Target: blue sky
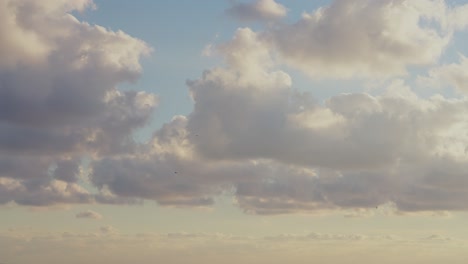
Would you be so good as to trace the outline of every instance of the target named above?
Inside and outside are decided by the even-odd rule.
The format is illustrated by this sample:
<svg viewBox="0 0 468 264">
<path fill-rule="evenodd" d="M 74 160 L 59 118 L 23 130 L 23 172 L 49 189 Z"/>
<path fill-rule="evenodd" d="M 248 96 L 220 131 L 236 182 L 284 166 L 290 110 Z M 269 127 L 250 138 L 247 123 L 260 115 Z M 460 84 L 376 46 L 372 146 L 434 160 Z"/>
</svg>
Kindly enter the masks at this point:
<svg viewBox="0 0 468 264">
<path fill-rule="evenodd" d="M 71 0 L 0 0 L 0 227 L 0 263 L 188 263 L 340 263 L 351 260 L 362 263 L 464 263 L 467 256 L 468 140 L 468 93 L 467 2 L 434 0 L 279 1 L 271 0 L 227 1 Z"/>
</svg>

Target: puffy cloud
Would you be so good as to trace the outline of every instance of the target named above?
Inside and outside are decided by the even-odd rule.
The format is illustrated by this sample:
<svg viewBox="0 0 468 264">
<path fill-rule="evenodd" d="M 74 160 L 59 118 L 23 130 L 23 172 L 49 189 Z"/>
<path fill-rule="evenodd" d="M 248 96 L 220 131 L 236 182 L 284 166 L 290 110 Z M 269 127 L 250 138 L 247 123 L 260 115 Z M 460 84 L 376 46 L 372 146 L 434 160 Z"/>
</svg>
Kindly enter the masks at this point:
<svg viewBox="0 0 468 264">
<path fill-rule="evenodd" d="M 44 206 L 59 203 L 71 204 L 74 203 L 89 203 L 93 201 L 92 195 L 76 183 L 69 183 L 57 180 L 50 181 L 46 184 L 38 184 L 34 182 L 26 181 L 21 181 L 8 178 L 0 178 L 0 202 L 5 203 L 13 201 L 19 205 L 36 206 Z"/>
<path fill-rule="evenodd" d="M 89 219 L 95 219 L 97 220 L 102 219 L 102 215 L 98 213 L 91 210 L 87 210 L 87 211 L 80 212 L 76 214 L 76 218 Z"/>
<path fill-rule="evenodd" d="M 117 89 L 118 83 L 135 81 L 141 71 L 139 57 L 149 54 L 151 50 L 144 42 L 119 31 L 115 32 L 79 21 L 70 14 L 74 11 L 81 11 L 94 6 L 93 1 L 83 0 L 66 1 L 60 0 L 35 1 L 27 0 L 14 1 L 0 0 L 0 55 L 2 59 L 0 63 L 0 177 L 2 181 L 0 195 L 2 202 L 13 201 L 20 204 L 48 205 L 58 202 L 88 202 L 94 199 L 76 184 L 82 158 L 86 155 L 91 156 L 129 152 L 135 145 L 131 136 L 134 130 L 146 124 L 158 100 L 155 96 L 145 92 L 121 91 Z"/>
<path fill-rule="evenodd" d="M 408 66 L 433 64 L 438 60 L 452 38 L 453 32 L 466 27 L 467 6 L 458 6 L 452 7 L 440 0 L 419 0 L 413 1 L 399 0 L 372 1 L 368 0 L 350 1 L 338 0 L 333 2 L 328 6 L 322 7 L 311 13 L 307 13 L 295 24 L 284 26 L 266 33 L 266 37 L 276 48 L 287 63 L 302 70 L 311 76 L 316 78 L 385 77 L 405 74 Z"/>
<path fill-rule="evenodd" d="M 237 2 L 230 8 L 226 10 L 226 13 L 241 20 L 248 21 L 256 21 L 254 20 L 267 21 L 276 20 L 286 16 L 287 12 L 287 8 L 273 0 L 256 0 L 250 3 L 245 3 Z"/>
<path fill-rule="evenodd" d="M 250 161 L 246 162 L 226 161 L 214 161 L 203 159 L 195 152 L 187 131 L 187 119 L 183 117 L 177 117 L 170 123 L 165 125 L 154 136 L 150 143 L 132 156 L 114 157 L 95 161 L 92 165 L 94 169 L 91 178 L 93 183 L 100 188 L 106 188 L 113 194 L 121 197 L 151 199 L 165 206 L 190 207 L 207 207 L 213 204 L 216 196 L 223 194 L 229 194 L 241 182 L 247 185 L 266 179 L 273 175 L 286 173 L 291 176 L 295 173 L 300 174 L 313 175 L 312 172 L 295 171 L 287 166 L 275 164 L 267 161 Z"/>
<path fill-rule="evenodd" d="M 98 187 L 107 188 L 115 195 L 132 198 L 152 199 L 163 205 L 180 206 L 206 206 L 212 203 L 218 194 L 234 194 L 236 204 L 248 213 L 267 214 L 317 212 L 342 208 L 352 210 L 362 208 L 374 208 L 382 204 L 393 203 L 400 211 L 466 210 L 466 195 L 468 188 L 465 148 L 468 144 L 468 138 L 465 134 L 468 103 L 467 99 L 448 99 L 438 95 L 425 99 L 418 97 L 401 79 L 390 83 L 385 93 L 378 95 L 363 93 L 334 95 L 322 103 L 316 102 L 310 94 L 298 92 L 291 87 L 291 79 L 285 72 L 273 70 L 269 53 L 264 51 L 261 38 L 249 29 L 240 29 L 230 43 L 221 46 L 220 51 L 225 54 L 227 66 L 206 71 L 200 79 L 187 82 L 195 105 L 193 112 L 187 117 L 177 117 L 154 134 L 150 143 L 140 148 L 135 155 L 97 160 L 93 165 L 92 181 Z M 249 58 L 246 66 L 241 58 Z"/>
<path fill-rule="evenodd" d="M 307 99 L 307 95 L 293 91 L 286 83 L 271 85 L 272 78 L 266 77 L 262 85 L 244 84 L 242 77 L 232 77 L 231 72 L 218 69 L 205 73 L 202 79 L 189 84 L 195 99 L 195 107 L 187 125 L 191 135 L 195 133 L 199 135 L 191 138 L 197 151 L 212 160 L 231 160 L 268 159 L 301 167 L 315 168 L 317 177 L 305 177 L 286 172 L 278 178 L 271 176 L 260 182 L 237 183 L 236 192 L 238 204 L 246 210 L 259 213 L 279 213 L 309 211 L 338 207 L 373 207 L 390 201 L 395 202 L 400 210 L 465 210 L 464 202 L 466 189 L 466 157 L 465 150 L 468 138 L 462 132 L 466 127 L 468 101 L 463 99 L 451 100 L 438 96 L 427 99 L 420 98 L 401 82 L 396 82 L 389 86 L 386 94 L 375 96 L 363 93 L 338 95 L 330 98 L 322 105 Z"/>
<path fill-rule="evenodd" d="M 0 67 L 0 203 L 14 202 L 26 205 L 47 205 L 57 203 L 138 203 L 145 199 L 153 200 L 163 206 L 210 207 L 219 195 L 232 195 L 237 205 L 247 213 L 268 214 L 315 212 L 338 209 L 360 212 L 384 204 L 392 204 L 399 210 L 407 212 L 426 211 L 467 210 L 468 172 L 466 151 L 467 141 L 468 102 L 465 98 L 449 99 L 439 95 L 421 99 L 401 80 L 392 81 L 383 94 L 358 93 L 334 95 L 323 102 L 316 101 L 310 93 L 294 90 L 290 75 L 275 68 L 278 61 L 272 43 L 287 62 L 300 67 L 320 67 L 320 74 L 337 74 L 343 76 L 376 74 L 389 75 L 403 73 L 408 65 L 433 63 L 451 38 L 453 28 L 463 28 L 463 21 L 454 23 L 444 14 L 463 10 L 449 8 L 441 1 L 339 1 L 306 16 L 296 24 L 270 32 L 256 33 L 246 28 L 237 31 L 232 41 L 219 46 L 218 51 L 225 57 L 226 65 L 205 71 L 199 79 L 187 82 L 194 104 L 193 112 L 186 116 L 178 116 L 155 132 L 148 143 L 136 144 L 131 136 L 136 129 L 146 124 L 158 100 L 154 95 L 144 92 L 119 91 L 116 87 L 121 82 L 135 80 L 140 72 L 139 58 L 150 51 L 146 44 L 121 32 L 113 32 L 78 21 L 68 13 L 93 4 L 87 1 L 44 1 L 0 1 L 8 11 L 0 18 L 10 22 L 12 30 L 0 30 L 1 36 L 24 44 L 27 38 L 38 38 L 38 49 L 22 53 L 16 50 L 19 44 L 6 43 L 0 48 L 9 56 Z M 85 156 L 90 156 L 90 182 L 100 191 L 94 194 L 80 186 L 81 162 Z M 102 228 L 102 234 L 114 233 L 108 228 Z M 284 46 L 283 39 L 290 39 L 290 46 Z"/>
<path fill-rule="evenodd" d="M 331 97 L 323 104 L 317 103 L 309 93 L 301 93 L 291 88 L 291 80 L 285 72 L 265 70 L 263 58 L 256 58 L 242 49 L 258 48 L 249 42 L 255 40 L 247 30 L 240 30 L 234 39 L 235 44 L 239 38 L 244 38 L 243 47 L 237 49 L 236 57 L 251 57 L 250 68 L 230 61 L 231 51 L 227 52 L 228 68 L 217 68 L 205 72 L 202 78 L 188 83 L 195 103 L 194 110 L 189 116 L 188 125 L 189 135 L 199 135 L 191 138 L 198 151 L 208 157 L 214 159 L 226 159 L 269 158 L 302 165 L 346 169 L 354 169 L 386 166 L 396 161 L 399 155 L 422 155 L 419 150 L 436 147 L 429 144 L 436 140 L 438 129 L 447 131 L 452 123 L 464 120 L 463 111 L 466 107 L 466 102 L 448 100 L 436 96 L 427 100 L 420 98 L 401 82 L 394 82 L 388 88 L 388 93 L 380 96 L 374 96 L 364 93 L 344 94 Z M 251 69 L 257 67 L 265 71 L 254 75 L 250 75 Z"/>
<path fill-rule="evenodd" d="M 419 76 L 418 79 L 419 83 L 423 85 L 430 85 L 438 87 L 445 85 L 450 85 L 455 88 L 460 92 L 464 93 L 468 92 L 468 85 L 467 87 L 468 80 L 468 76 L 467 72 L 468 66 L 468 60 L 464 55 L 460 55 L 459 63 L 455 63 L 447 64 L 432 68 L 429 72 L 427 76 Z"/>
</svg>

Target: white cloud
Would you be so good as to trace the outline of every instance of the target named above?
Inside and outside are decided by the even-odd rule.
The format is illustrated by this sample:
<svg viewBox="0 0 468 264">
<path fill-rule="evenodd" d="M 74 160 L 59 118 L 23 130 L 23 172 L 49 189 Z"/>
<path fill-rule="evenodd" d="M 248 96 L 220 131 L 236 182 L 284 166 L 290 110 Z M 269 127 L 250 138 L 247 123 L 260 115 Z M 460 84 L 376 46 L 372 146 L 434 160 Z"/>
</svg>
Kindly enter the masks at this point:
<svg viewBox="0 0 468 264">
<path fill-rule="evenodd" d="M 464 55 L 460 55 L 459 63 L 455 63 L 447 64 L 439 66 L 433 68 L 429 71 L 427 76 L 418 76 L 418 82 L 423 85 L 427 85 L 439 87 L 445 85 L 449 85 L 455 88 L 462 93 L 468 93 L 468 72 L 467 74 L 468 66 L 468 60 Z"/>
<path fill-rule="evenodd" d="M 115 32 L 79 21 L 70 14 L 74 11 L 83 11 L 94 6 L 93 1 L 81 0 L 68 1 L 60 0 L 35 1 L 27 0 L 0 0 L 0 83 L 0 162 L 3 166 L 0 170 L 1 182 L 15 182 L 16 191 L 10 193 L 3 184 L 0 194 L 2 202 L 14 201 L 20 204 L 48 205 L 58 202 L 89 202 L 94 200 L 92 195 L 75 189 L 82 157 L 130 151 L 136 145 L 130 137 L 134 130 L 146 124 L 158 99 L 147 92 L 117 91 L 118 83 L 135 81 L 141 72 L 140 58 L 152 52 L 147 44 L 120 31 Z"/>
<path fill-rule="evenodd" d="M 192 138 L 197 150 L 210 159 L 222 160 L 270 159 L 283 163 L 328 170 L 339 176 L 330 178 L 318 172 L 318 179 L 298 178 L 297 182 L 292 174 L 268 183 L 262 182 L 237 185 L 238 204 L 249 212 L 270 213 L 319 210 L 324 208 L 343 207 L 373 207 L 393 200 L 401 210 L 454 210 L 467 209 L 463 205 L 465 187 L 465 148 L 468 138 L 462 133 L 467 119 L 466 111 L 468 104 L 467 100 L 449 100 L 439 96 L 428 99 L 419 98 L 409 88 L 398 82 L 391 85 L 387 94 L 379 96 L 364 94 L 344 94 L 329 98 L 324 105 L 298 100 L 307 96 L 299 96 L 287 86 L 273 88 L 266 82 L 258 87 L 253 85 L 244 86 L 243 82 L 223 81 L 223 76 L 230 76 L 225 72 L 217 70 L 205 74 L 202 80 L 190 84 L 195 100 L 195 108 L 189 119 L 188 130 L 199 135 Z M 440 172 L 440 177 L 458 184 L 445 189 L 435 170 Z M 452 187 L 461 189 L 459 194 L 453 189 L 449 191 Z"/>
<path fill-rule="evenodd" d="M 0 1 L 0 5 L 8 10 L 0 18 L 11 24 L 8 31 L 0 26 L 0 36 L 8 41 L 0 44 L 0 54 L 7 54 L 0 68 L 0 203 L 13 202 L 24 205 L 48 205 L 56 203 L 137 203 L 144 199 L 153 200 L 164 206 L 191 207 L 210 207 L 219 195 L 233 195 L 237 205 L 246 212 L 259 214 L 308 213 L 339 209 L 362 212 L 382 204 L 394 204 L 397 210 L 406 212 L 468 210 L 466 203 L 468 188 L 467 137 L 468 103 L 467 98 L 449 99 L 438 95 L 423 99 L 401 80 L 391 81 L 383 94 L 357 93 L 333 95 L 321 104 L 309 93 L 295 90 L 290 75 L 276 67 L 281 63 L 278 53 L 290 64 L 319 75 L 340 77 L 403 74 L 408 65 L 430 64 L 436 61 L 452 36 L 454 25 L 462 29 L 464 21 L 451 22 L 445 13 L 463 11 L 449 8 L 441 1 L 336 1 L 330 6 L 306 15 L 299 23 L 270 32 L 256 33 L 247 28 L 239 29 L 231 41 L 216 48 L 225 59 L 227 65 L 207 70 L 199 79 L 187 81 L 194 104 L 193 112 L 186 116 L 178 116 L 155 132 L 147 144 L 138 144 L 131 139 L 132 132 L 146 124 L 158 102 L 155 95 L 144 92 L 120 91 L 115 87 L 122 82 L 135 80 L 141 72 L 139 58 L 151 51 L 145 43 L 122 32 L 114 32 L 78 21 L 69 12 L 92 6 L 90 1 Z M 92 194 L 78 184 L 81 162 L 84 156 L 90 156 L 91 183 L 100 190 Z M 434 69 L 431 76 L 455 84 L 452 72 L 460 70 L 458 65 Z M 24 52 L 22 46 L 37 38 L 37 50 Z M 113 234 L 112 228 L 101 229 L 103 234 Z"/>
<path fill-rule="evenodd" d="M 266 21 L 277 20 L 287 15 L 287 8 L 273 0 L 256 0 L 250 3 L 245 3 L 237 2 L 230 8 L 226 10 L 226 13 L 239 19 L 245 21 L 257 21 L 255 20 Z"/>
<path fill-rule="evenodd" d="M 333 2 L 328 6 L 322 7 L 311 13 L 307 13 L 297 22 L 265 33 L 267 39 L 279 52 L 284 60 L 290 65 L 300 69 L 314 78 L 341 78 L 362 77 L 379 78 L 406 74 L 408 66 L 429 65 L 436 63 L 452 38 L 454 30 L 463 29 L 466 25 L 466 6 L 449 7 L 444 1 L 436 0 L 418 0 L 414 1 L 400 0 L 392 0 L 378 1 L 362 0 L 354 1 L 338 0 Z"/>
<path fill-rule="evenodd" d="M 401 211 L 423 211 L 466 210 L 467 176 L 468 169 L 465 149 L 468 139 L 465 135 L 468 105 L 466 99 L 447 99 L 439 95 L 424 99 L 419 97 L 401 80 L 392 81 L 383 95 L 373 95 L 364 93 L 344 94 L 332 96 L 322 104 L 315 102 L 308 93 L 302 93 L 292 89 L 290 77 L 284 72 L 274 70 L 270 58 L 257 34 L 248 29 L 240 29 L 230 43 L 223 45 L 219 50 L 225 54 L 227 65 L 206 71 L 200 79 L 188 82 L 195 105 L 192 113 L 186 117 L 179 116 L 158 131 L 150 143 L 135 155 L 122 158 L 107 158 L 94 163 L 93 182 L 100 187 L 108 187 L 114 194 L 125 197 L 152 199 L 163 205 L 178 206 L 209 206 L 218 194 L 233 193 L 238 206 L 248 213 L 267 214 L 316 212 L 341 208 L 350 209 L 371 208 L 391 202 Z M 248 64 L 244 64 L 242 58 L 248 58 Z"/>
</svg>

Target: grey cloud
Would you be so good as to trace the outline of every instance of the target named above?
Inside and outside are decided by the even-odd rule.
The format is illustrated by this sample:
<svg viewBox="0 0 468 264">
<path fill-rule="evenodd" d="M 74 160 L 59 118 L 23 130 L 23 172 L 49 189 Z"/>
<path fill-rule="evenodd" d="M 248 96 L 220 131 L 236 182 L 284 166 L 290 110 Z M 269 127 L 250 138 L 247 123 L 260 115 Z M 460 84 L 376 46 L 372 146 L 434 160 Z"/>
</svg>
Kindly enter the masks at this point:
<svg viewBox="0 0 468 264">
<path fill-rule="evenodd" d="M 52 162 L 50 159 L 43 157 L 37 157 L 13 155 L 0 155 L 0 177 L 15 179 L 45 179 L 47 176 L 47 170 L 49 166 Z"/>
<path fill-rule="evenodd" d="M 80 159 L 75 159 L 73 160 L 61 160 L 56 163 L 56 166 L 54 170 L 54 178 L 67 182 L 77 182 L 78 178 L 81 161 Z"/>
<path fill-rule="evenodd" d="M 92 1 L 21 1 L 0 0 L 0 10 L 0 54 L 2 58 L 0 65 L 0 165 L 0 180 L 14 184 L 2 185 L 0 193 L 3 202 L 13 201 L 19 204 L 36 205 L 47 205 L 57 203 L 87 203 L 95 200 L 94 195 L 104 201 L 103 195 L 82 192 L 77 184 L 81 158 L 85 156 L 116 154 L 131 152 L 136 145 L 132 138 L 132 132 L 148 123 L 153 108 L 157 105 L 157 97 L 146 92 L 120 91 L 116 88 L 119 83 L 136 81 L 141 71 L 139 59 L 152 51 L 147 44 L 120 31 L 114 32 L 76 20 L 69 12 L 94 7 Z"/>
<path fill-rule="evenodd" d="M 10 31 L 1 32 L 5 40 L 16 31 L 29 30 L 40 36 L 54 49 L 47 52 L 47 57 L 43 61 L 20 64 L 2 69 L 0 73 L 2 83 L 0 91 L 2 100 L 1 108 L 2 120 L 13 126 L 30 128 L 30 134 L 23 137 L 34 136 L 33 131 L 40 132 L 41 139 L 47 138 L 47 133 L 54 133 L 51 137 L 61 136 L 66 139 L 74 135 L 81 136 L 80 141 L 94 131 L 101 129 L 98 125 L 102 122 L 115 123 L 115 115 L 135 111 L 142 111 L 134 116 L 123 116 L 120 126 L 138 127 L 142 122 L 134 119 L 138 118 L 145 119 L 146 106 L 138 105 L 135 101 L 153 95 L 131 92 L 117 92 L 116 85 L 121 82 L 135 80 L 140 71 L 138 60 L 140 56 L 148 53 L 149 49 L 146 44 L 121 32 L 112 32 L 99 27 L 80 22 L 70 16 L 46 19 L 47 14 L 35 14 L 41 6 L 26 0 L 21 6 L 21 10 L 30 12 L 17 18 L 18 22 Z M 35 20 L 34 23 L 20 23 L 24 16 Z M 12 3 L 10 8 L 12 13 L 19 12 Z M 155 104 L 148 99 L 150 108 Z M 62 31 L 74 33 L 64 35 Z"/>
<path fill-rule="evenodd" d="M 118 196 L 114 195 L 107 190 L 101 190 L 101 192 L 97 194 L 95 194 L 93 198 L 96 203 L 112 205 L 140 205 L 144 202 L 143 201 L 142 199 L 123 197 L 125 196 Z"/>
<path fill-rule="evenodd" d="M 153 199 L 163 205 L 184 206 L 207 206 L 213 203 L 212 195 L 220 193 L 220 189 L 216 187 L 216 182 L 221 182 L 214 177 L 211 167 L 185 158 L 178 155 L 177 150 L 188 152 L 182 145 L 185 140 L 185 118 L 179 117 L 163 127 L 155 136 L 149 145 L 137 152 L 134 156 L 117 158 L 106 158 L 93 163 L 92 182 L 100 188 L 106 187 L 115 195 L 119 197 Z"/>
<path fill-rule="evenodd" d="M 30 206 L 45 206 L 55 204 L 65 204 L 88 203 L 94 202 L 91 194 L 75 183 L 66 183 L 62 181 L 53 181 L 46 183 L 33 184 L 30 182 L 19 181 L 6 178 L 0 178 L 0 203 L 16 202 L 16 204 Z"/>
<path fill-rule="evenodd" d="M 292 241 L 359 241 L 369 239 L 367 236 L 359 234 L 328 234 L 314 233 L 310 233 L 305 235 L 293 234 L 283 234 L 275 236 L 271 236 L 265 237 L 265 240 L 281 242 Z"/>
<path fill-rule="evenodd" d="M 78 218 L 93 219 L 97 220 L 102 219 L 102 215 L 96 212 L 90 210 L 86 210 L 88 211 L 85 211 L 77 213 L 75 217 Z"/>
<path fill-rule="evenodd" d="M 176 117 L 172 122 L 165 125 L 156 133 L 150 143 L 133 156 L 114 158 L 108 158 L 96 161 L 92 165 L 94 169 L 91 178 L 93 183 L 100 188 L 108 188 L 111 193 L 120 197 L 152 199 L 164 206 L 171 206 L 184 207 L 189 206 L 202 207 L 211 206 L 216 196 L 235 192 L 246 194 L 263 182 L 275 177 L 281 178 L 287 175 L 291 177 L 313 177 L 313 172 L 305 170 L 297 170 L 293 167 L 265 161 L 220 161 L 200 159 L 199 154 L 193 151 L 193 147 L 189 140 L 189 136 L 187 132 L 187 119 L 183 117 Z M 273 191 L 272 195 L 278 194 Z"/>
<path fill-rule="evenodd" d="M 103 226 L 99 228 L 101 229 L 100 230 L 101 234 L 106 235 L 114 235 L 118 234 L 118 230 L 112 226 Z"/>
<path fill-rule="evenodd" d="M 400 153 L 396 160 L 382 167 L 375 167 L 371 164 L 357 169 L 345 166 L 341 170 L 338 162 L 333 168 L 318 169 L 303 167 L 301 160 L 295 165 L 282 165 L 272 161 L 263 161 L 265 154 L 234 159 L 219 156 L 219 160 L 194 158 L 193 147 L 188 140 L 190 136 L 186 130 L 186 118 L 178 117 L 156 134 L 151 144 L 139 155 L 125 158 L 101 160 L 94 164 L 93 182 L 98 186 L 107 187 L 116 195 L 126 197 L 152 199 L 165 206 L 209 206 L 214 198 L 224 192 L 231 193 L 236 197 L 236 202 L 245 212 L 259 214 L 277 214 L 309 212 L 329 210 L 340 208 L 373 208 L 392 201 L 401 211 L 442 210 L 467 210 L 464 205 L 466 189 L 466 167 L 463 163 L 455 162 L 455 158 L 449 154 L 439 155 L 405 156 Z M 291 164 L 292 160 L 278 161 Z"/>
</svg>

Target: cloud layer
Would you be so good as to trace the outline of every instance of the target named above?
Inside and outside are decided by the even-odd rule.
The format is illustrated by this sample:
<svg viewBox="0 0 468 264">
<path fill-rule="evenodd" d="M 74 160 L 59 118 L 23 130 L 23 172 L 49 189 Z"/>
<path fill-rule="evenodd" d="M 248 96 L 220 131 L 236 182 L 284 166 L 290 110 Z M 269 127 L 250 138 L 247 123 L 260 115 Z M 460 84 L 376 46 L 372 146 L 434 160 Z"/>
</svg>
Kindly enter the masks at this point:
<svg viewBox="0 0 468 264">
<path fill-rule="evenodd" d="M 59 261 L 75 264 L 86 262 L 113 263 L 123 264 L 134 261 L 141 263 L 152 263 L 156 261 L 166 263 L 183 263 L 189 261 L 196 263 L 222 262 L 231 264 L 240 262 L 253 263 L 271 263 L 278 264 L 290 261 L 297 263 L 309 263 L 313 261 L 328 263 L 340 263 L 342 256 L 355 256 L 353 260 L 368 263 L 378 262 L 386 264 L 395 263 L 438 263 L 447 257 L 454 263 L 462 263 L 466 258 L 466 239 L 458 239 L 427 232 L 418 236 L 395 236 L 375 234 L 371 235 L 356 234 L 324 233 L 282 234 L 265 237 L 257 236 L 237 236 L 220 233 L 156 233 L 126 234 L 99 232 L 80 233 L 72 232 L 45 232 L 25 233 L 19 230 L 0 233 L 0 252 L 3 262 L 26 263 L 37 261 L 44 263 Z"/>
</svg>

